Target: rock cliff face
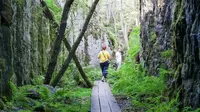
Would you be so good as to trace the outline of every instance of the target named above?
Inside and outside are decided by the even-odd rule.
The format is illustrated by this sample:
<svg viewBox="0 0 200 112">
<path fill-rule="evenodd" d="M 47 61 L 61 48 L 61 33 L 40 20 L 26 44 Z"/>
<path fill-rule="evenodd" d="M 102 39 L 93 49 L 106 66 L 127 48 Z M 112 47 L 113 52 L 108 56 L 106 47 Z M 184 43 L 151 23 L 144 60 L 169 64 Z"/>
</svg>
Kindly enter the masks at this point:
<svg viewBox="0 0 200 112">
<path fill-rule="evenodd" d="M 4 43 L 0 45 L 0 75 L 5 77 L 1 78 L 1 82 L 8 82 L 12 76 L 12 80 L 17 83 L 18 87 L 26 84 L 30 84 L 33 77 L 37 77 L 37 75 L 45 73 L 51 52 L 50 51 L 56 36 L 55 37 L 56 32 L 49 20 L 45 18 L 42 7 L 39 0 L 9 0 L 9 6 L 11 7 L 6 7 L 5 12 L 7 15 L 9 10 L 13 10 L 13 14 L 8 16 L 4 19 L 1 19 L 0 38 L 0 43 Z M 97 20 L 93 19 L 90 23 L 88 30 L 78 49 L 76 53 L 79 58 L 81 63 L 84 64 L 98 65 L 98 61 L 96 57 L 101 48 L 101 43 L 108 43 L 108 39 L 107 35 L 104 35 L 104 32 L 97 28 L 96 24 L 99 19 Z M 76 10 L 73 10 L 69 13 L 71 14 L 68 21 L 68 30 L 71 29 L 69 35 L 70 36 L 66 35 L 72 46 L 81 29 L 85 19 L 88 9 L 82 9 L 76 6 Z M 58 64 L 56 69 L 58 70 L 62 65 L 64 61 L 67 56 L 67 50 L 63 44 L 61 51 L 59 55 Z M 6 86 L 2 86 L 1 90 L 5 90 Z M 96 29 L 95 34 L 92 30 Z M 11 18 L 13 18 L 11 24 Z M 4 23 L 9 21 L 10 23 Z M 8 85 L 7 83 L 2 85 Z M 92 3 L 92 1 L 89 2 Z"/>
<path fill-rule="evenodd" d="M 52 35 L 54 33 L 49 31 L 53 30 L 52 29 L 47 19 L 45 19 L 44 15 L 43 15 L 39 0 L 16 0 L 18 1 L 13 0 L 12 4 L 14 12 L 13 19 L 13 23 L 11 27 L 13 39 L 12 43 L 13 47 L 13 63 L 14 71 L 17 81 L 17 85 L 21 86 L 22 85 L 30 83 L 30 79 L 36 75 L 45 73 L 45 69 L 50 52 L 50 48 L 52 43 L 52 38 L 56 38 Z"/>
<path fill-rule="evenodd" d="M 180 90 L 179 94 L 180 108 L 190 106 L 194 109 L 200 107 L 200 55 L 199 57 L 200 49 L 200 37 L 199 33 L 200 21 L 200 13 L 199 15 L 200 7 L 200 0 L 141 0 L 140 9 L 141 17 L 140 15 L 141 23 L 141 61 L 147 70 L 147 74 L 152 75 L 158 76 L 163 74 L 162 71 L 163 70 L 167 71 L 167 85 L 171 92 L 169 95 L 170 96 L 176 95 L 174 91 L 178 92 Z"/>
</svg>

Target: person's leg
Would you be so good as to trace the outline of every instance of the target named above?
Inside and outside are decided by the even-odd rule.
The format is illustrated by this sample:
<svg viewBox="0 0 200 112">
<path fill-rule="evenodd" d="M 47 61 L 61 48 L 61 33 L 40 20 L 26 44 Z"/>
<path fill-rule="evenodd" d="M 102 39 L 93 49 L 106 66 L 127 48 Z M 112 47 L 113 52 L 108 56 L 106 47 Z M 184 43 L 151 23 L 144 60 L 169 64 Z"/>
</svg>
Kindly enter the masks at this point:
<svg viewBox="0 0 200 112">
<path fill-rule="evenodd" d="M 103 76 L 104 72 L 104 63 L 100 63 L 100 67 L 102 72 L 102 81 L 104 81 L 104 74 Z"/>
<path fill-rule="evenodd" d="M 100 67 L 103 75 L 103 63 L 100 63 Z"/>
<path fill-rule="evenodd" d="M 109 63 L 107 60 L 104 64 L 104 81 L 107 77 L 108 71 Z"/>
</svg>

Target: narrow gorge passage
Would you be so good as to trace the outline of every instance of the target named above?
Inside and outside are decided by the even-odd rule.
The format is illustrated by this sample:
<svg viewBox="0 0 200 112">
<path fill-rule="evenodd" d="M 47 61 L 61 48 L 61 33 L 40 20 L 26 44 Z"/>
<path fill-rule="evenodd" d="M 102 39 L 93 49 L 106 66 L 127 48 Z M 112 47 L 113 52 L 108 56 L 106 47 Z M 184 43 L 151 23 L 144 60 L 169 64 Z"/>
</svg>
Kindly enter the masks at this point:
<svg viewBox="0 0 200 112">
<path fill-rule="evenodd" d="M 200 19 L 200 0 L 0 0 L 0 111 L 11 112 L 86 112 L 110 112 L 182 112 L 200 112 L 200 107 L 200 37 L 199 33 Z"/>
</svg>

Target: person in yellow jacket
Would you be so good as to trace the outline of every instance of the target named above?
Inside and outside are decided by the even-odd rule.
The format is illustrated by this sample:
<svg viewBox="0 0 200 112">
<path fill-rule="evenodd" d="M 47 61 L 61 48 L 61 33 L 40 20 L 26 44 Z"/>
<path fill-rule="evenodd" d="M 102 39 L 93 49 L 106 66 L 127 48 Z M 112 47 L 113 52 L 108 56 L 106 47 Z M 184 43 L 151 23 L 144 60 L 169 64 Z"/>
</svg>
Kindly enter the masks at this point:
<svg viewBox="0 0 200 112">
<path fill-rule="evenodd" d="M 108 51 L 106 51 L 106 45 L 103 45 L 102 48 L 103 49 L 99 52 L 98 57 L 100 61 L 100 65 L 102 72 L 102 82 L 106 81 L 107 76 L 108 72 L 109 63 L 110 55 Z"/>
</svg>

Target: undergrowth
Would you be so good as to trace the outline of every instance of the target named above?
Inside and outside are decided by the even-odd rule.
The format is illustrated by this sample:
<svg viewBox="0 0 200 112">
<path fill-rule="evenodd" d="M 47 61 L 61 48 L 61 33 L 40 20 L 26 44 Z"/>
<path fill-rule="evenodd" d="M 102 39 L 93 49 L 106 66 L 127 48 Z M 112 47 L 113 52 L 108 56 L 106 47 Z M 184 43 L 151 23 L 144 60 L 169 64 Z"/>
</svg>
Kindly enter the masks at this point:
<svg viewBox="0 0 200 112">
<path fill-rule="evenodd" d="M 86 66 L 88 67 L 84 67 L 84 71 L 85 71 L 88 77 L 92 84 L 95 80 L 100 80 L 102 75 L 100 74 L 102 74 L 100 68 L 100 67 L 95 68 L 90 66 Z"/>
<path fill-rule="evenodd" d="M 59 83 L 57 87 L 55 88 L 52 87 L 47 85 L 43 85 L 44 76 L 42 74 L 34 77 L 32 80 L 32 85 L 28 85 L 20 87 L 17 87 L 14 83 L 10 82 L 10 84 L 12 88 L 13 93 L 12 100 L 10 101 L 5 101 L 4 100 L 5 104 L 3 111 L 8 111 L 27 112 L 31 112 L 35 111 L 42 112 L 87 112 L 90 110 L 90 106 L 91 88 L 85 88 L 77 82 L 81 82 L 85 83 L 79 73 L 75 67 L 77 67 L 72 63 L 69 68 L 70 68 L 66 73 L 66 74 Z M 100 68 L 94 68 L 90 66 L 86 66 L 88 67 L 84 67 L 84 70 L 92 84 L 94 80 L 100 80 L 101 78 L 101 73 Z"/>
<path fill-rule="evenodd" d="M 178 107 L 177 98 L 171 99 L 169 99 L 166 94 L 165 96 L 166 89 L 165 85 L 164 76 L 159 77 L 153 76 L 148 76 L 146 75 L 146 71 L 142 66 L 142 65 L 136 62 L 135 58 L 138 54 L 140 46 L 139 37 L 140 30 L 139 28 L 135 28 L 131 33 L 129 42 L 130 48 L 128 52 L 128 54 L 124 62 L 124 63 L 118 71 L 115 71 L 111 69 L 109 71 L 109 75 L 112 79 L 109 80 L 113 86 L 113 93 L 115 94 L 122 95 L 126 95 L 132 102 L 132 106 L 133 104 L 134 111 L 138 111 L 157 112 L 161 112 L 178 111 Z"/>
<path fill-rule="evenodd" d="M 6 101 L 6 106 L 4 107 L 4 111 L 8 111 L 27 112 L 37 111 L 40 112 L 88 112 L 90 108 L 90 103 L 91 89 L 89 88 L 83 88 L 76 85 L 75 84 L 77 83 L 70 82 L 72 81 L 66 79 L 65 81 L 68 81 L 65 86 L 61 88 L 59 87 L 54 88 L 50 86 L 39 84 L 41 83 L 40 78 L 35 78 L 34 81 L 34 85 L 28 85 L 20 87 L 16 87 L 13 83 L 9 83 L 11 84 L 13 93 L 14 93 L 11 101 Z"/>
</svg>

